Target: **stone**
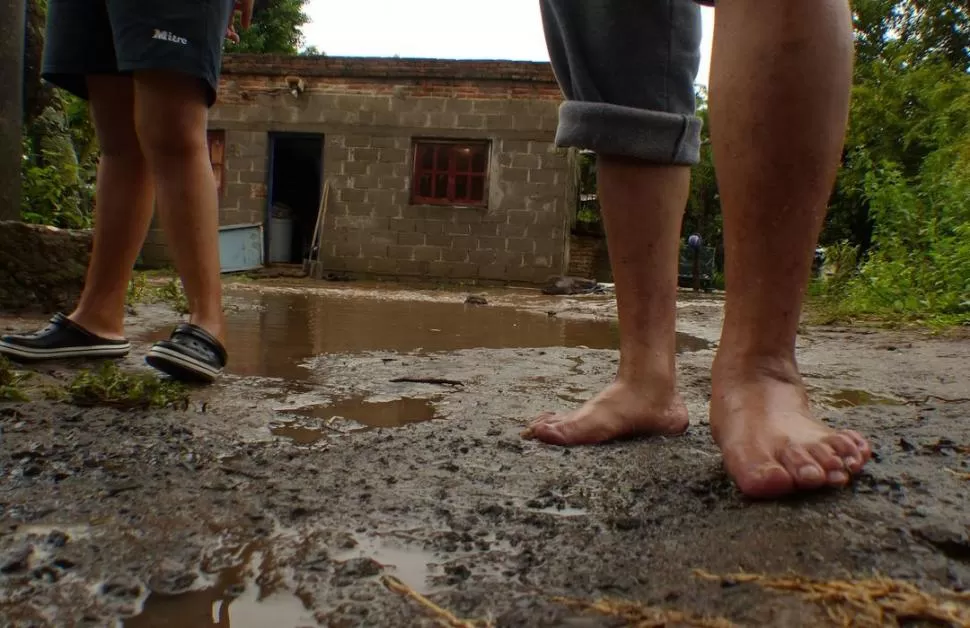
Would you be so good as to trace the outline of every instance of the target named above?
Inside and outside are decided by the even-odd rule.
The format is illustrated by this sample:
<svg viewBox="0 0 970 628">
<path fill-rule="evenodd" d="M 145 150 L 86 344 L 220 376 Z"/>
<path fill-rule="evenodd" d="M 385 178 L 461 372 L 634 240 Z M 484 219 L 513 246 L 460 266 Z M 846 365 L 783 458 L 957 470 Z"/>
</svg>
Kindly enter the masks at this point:
<svg viewBox="0 0 970 628">
<path fill-rule="evenodd" d="M 346 578 L 364 578 L 376 576 L 381 573 L 382 568 L 380 564 L 370 558 L 364 557 L 353 558 L 340 564 L 337 569 L 337 575 Z"/>
<path fill-rule="evenodd" d="M 48 313 L 72 309 L 82 290 L 94 234 L 89 231 L 75 231 L 9 221 L 0 221 L 0 310 L 16 313 L 28 311 Z"/>
<path fill-rule="evenodd" d="M 567 277 L 551 277 L 542 289 L 543 294 L 552 295 L 564 295 L 581 294 L 593 292 L 596 288 L 597 282 L 593 280 L 565 276 Z"/>
<path fill-rule="evenodd" d="M 33 547 L 29 545 L 25 545 L 16 548 L 8 552 L 4 555 L 0 557 L 0 574 L 7 575 L 24 571 L 28 568 L 30 557 L 33 551 Z"/>
</svg>

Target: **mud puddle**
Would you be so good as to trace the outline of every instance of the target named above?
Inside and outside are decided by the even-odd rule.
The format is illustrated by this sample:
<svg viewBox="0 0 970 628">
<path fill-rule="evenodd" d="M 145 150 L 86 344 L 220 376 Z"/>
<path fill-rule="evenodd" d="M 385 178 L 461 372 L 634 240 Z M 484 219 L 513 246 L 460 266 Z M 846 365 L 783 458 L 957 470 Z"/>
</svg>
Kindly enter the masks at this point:
<svg viewBox="0 0 970 628">
<path fill-rule="evenodd" d="M 505 307 L 468 305 L 452 302 L 389 300 L 367 297 L 352 297 L 314 293 L 245 293 L 234 297 L 241 307 L 227 314 L 229 359 L 228 372 L 238 375 L 281 378 L 289 380 L 306 379 L 307 371 L 302 365 L 305 360 L 323 354 L 375 351 L 412 352 L 436 352 L 472 349 L 567 347 L 586 347 L 594 349 L 618 349 L 618 329 L 614 321 L 567 319 Z M 709 341 L 685 334 L 678 334 L 678 350 L 697 351 L 712 347 Z M 166 338 L 170 331 L 170 325 L 142 336 L 140 340 L 153 341 Z"/>
<path fill-rule="evenodd" d="M 905 400 L 877 394 L 864 390 L 847 389 L 833 392 L 826 392 L 822 394 L 822 400 L 825 405 L 835 408 L 843 409 L 864 406 L 884 405 L 887 406 L 901 406 L 906 404 Z"/>
<path fill-rule="evenodd" d="M 362 395 L 337 401 L 332 403 L 277 409 L 282 417 L 300 417 L 269 428 L 272 434 L 292 440 L 296 444 L 310 445 L 324 438 L 328 433 L 337 432 L 342 433 L 380 428 L 395 428 L 439 418 L 433 403 L 436 399 L 404 398 L 385 401 L 373 401 Z"/>
<path fill-rule="evenodd" d="M 355 547 L 335 556 L 334 559 L 343 564 L 345 570 L 349 564 L 351 570 L 360 570 L 353 566 L 355 561 L 373 562 L 384 572 L 394 576 L 413 590 L 424 595 L 432 592 L 429 583 L 436 560 L 434 554 L 409 544 L 387 540 L 377 536 L 354 536 Z"/>
<path fill-rule="evenodd" d="M 149 596 L 139 614 L 123 623 L 124 628 L 155 628 L 183 626 L 192 628 L 210 626 L 222 628 L 265 628 L 272 625 L 281 628 L 293 628 L 319 625 L 308 609 L 309 604 L 292 593 L 288 583 L 282 582 L 282 575 L 274 568 L 272 549 L 263 543 L 254 542 L 243 550 L 240 563 L 215 574 L 213 583 L 199 590 L 173 595 L 153 594 Z"/>
</svg>

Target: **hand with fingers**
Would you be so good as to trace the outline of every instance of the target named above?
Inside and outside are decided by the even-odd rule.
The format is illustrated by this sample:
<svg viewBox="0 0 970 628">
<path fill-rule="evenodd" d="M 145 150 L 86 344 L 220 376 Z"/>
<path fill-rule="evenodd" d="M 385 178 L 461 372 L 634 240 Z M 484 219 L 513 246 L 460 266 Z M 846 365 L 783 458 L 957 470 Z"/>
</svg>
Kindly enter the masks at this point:
<svg viewBox="0 0 970 628">
<path fill-rule="evenodd" d="M 237 0 L 234 7 L 233 16 L 227 28 L 226 38 L 235 43 L 239 43 L 240 37 L 235 27 L 235 14 L 239 13 L 241 17 L 240 21 L 242 30 L 247 30 L 251 25 L 254 2 L 254 0 Z"/>
</svg>

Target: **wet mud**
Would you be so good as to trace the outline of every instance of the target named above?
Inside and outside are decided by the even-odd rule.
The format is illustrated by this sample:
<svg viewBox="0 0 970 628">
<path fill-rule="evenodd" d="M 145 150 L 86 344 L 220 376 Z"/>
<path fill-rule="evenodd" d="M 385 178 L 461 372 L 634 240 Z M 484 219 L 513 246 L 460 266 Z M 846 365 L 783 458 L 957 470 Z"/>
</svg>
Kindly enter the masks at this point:
<svg viewBox="0 0 970 628">
<path fill-rule="evenodd" d="M 487 291 L 488 305 L 465 305 L 465 292 L 394 290 L 259 282 L 229 290 L 231 369 L 216 387 L 192 390 L 188 409 L 121 412 L 110 408 L 80 408 L 54 400 L 0 404 L 0 626 L 249 627 L 439 626 L 433 611 L 402 592 L 395 582 L 462 620 L 489 620 L 496 626 L 623 626 L 631 622 L 576 609 L 560 599 L 618 598 L 650 607 L 718 617 L 740 626 L 836 626 L 821 605 L 750 584 L 726 586 L 696 577 L 695 568 L 718 574 L 743 572 L 831 579 L 883 575 L 911 582 L 929 591 L 970 587 L 970 341 L 959 338 L 847 328 L 806 328 L 799 341 L 799 357 L 813 403 L 827 423 L 858 429 L 871 438 L 878 456 L 850 489 L 779 503 L 755 503 L 742 499 L 724 475 L 708 427 L 709 370 L 722 318 L 719 298 L 686 296 L 680 307 L 680 379 L 693 422 L 686 436 L 566 450 L 520 439 L 519 431 L 541 410 L 576 406 L 610 381 L 617 363 L 615 308 L 609 296 L 549 298 L 522 291 Z M 148 341 L 165 334 L 177 317 L 161 307 L 144 307 L 129 322 L 137 350 L 122 366 L 136 370 Z M 39 377 L 65 381 L 82 363 L 38 367 Z M 25 328 L 36 321 L 3 318 L 0 327 Z"/>
</svg>

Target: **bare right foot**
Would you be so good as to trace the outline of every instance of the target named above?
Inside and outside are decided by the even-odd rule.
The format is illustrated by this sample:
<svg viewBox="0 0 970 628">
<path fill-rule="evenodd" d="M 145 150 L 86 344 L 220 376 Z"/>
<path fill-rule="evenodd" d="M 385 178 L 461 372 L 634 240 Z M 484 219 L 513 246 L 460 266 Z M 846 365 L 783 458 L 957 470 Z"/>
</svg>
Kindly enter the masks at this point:
<svg viewBox="0 0 970 628">
<path fill-rule="evenodd" d="M 808 398 L 794 361 L 746 365 L 741 361 L 732 364 L 724 345 L 713 370 L 713 390 L 710 418 L 713 435 L 722 452 L 726 469 L 743 493 L 751 498 L 766 499 L 828 487 L 842 487 L 849 483 L 851 476 L 859 473 L 872 455 L 870 444 L 858 433 L 850 430 L 835 430 L 818 420 L 811 411 Z"/>
<path fill-rule="evenodd" d="M 564 446 L 595 444 L 633 436 L 679 435 L 687 429 L 689 421 L 686 407 L 675 389 L 658 394 L 643 387 L 617 380 L 598 395 L 573 412 L 563 413 L 544 412 L 522 434 L 522 438 L 539 440 L 546 443 Z"/>
</svg>

